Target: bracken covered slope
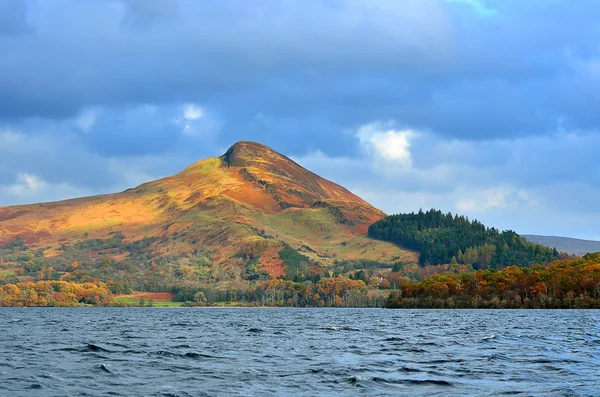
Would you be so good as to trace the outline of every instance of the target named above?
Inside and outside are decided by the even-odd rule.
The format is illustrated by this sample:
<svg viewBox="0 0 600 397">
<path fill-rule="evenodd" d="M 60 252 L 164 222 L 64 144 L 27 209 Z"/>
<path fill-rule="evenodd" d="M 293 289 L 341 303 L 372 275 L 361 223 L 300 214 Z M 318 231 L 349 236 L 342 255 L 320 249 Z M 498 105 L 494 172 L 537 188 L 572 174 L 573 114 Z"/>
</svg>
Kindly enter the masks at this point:
<svg viewBox="0 0 600 397">
<path fill-rule="evenodd" d="M 253 257 L 275 274 L 286 272 L 268 264 L 286 244 L 326 267 L 337 261 L 413 262 L 418 259 L 416 254 L 388 243 L 366 238 L 368 226 L 386 215 L 342 187 L 307 170 L 288 158 L 263 145 L 252 142 L 237 142 L 221 157 L 199 161 L 178 174 L 145 184 L 125 192 L 56 202 L 0 208 L 0 246 L 20 238 L 29 246 L 44 249 L 45 256 L 60 255 L 60 245 L 95 238 L 106 238 L 117 233 L 123 234 L 126 242 L 154 236 L 152 251 L 163 256 L 183 255 L 199 248 L 211 252 L 213 259 L 226 265 L 232 258 Z"/>
</svg>

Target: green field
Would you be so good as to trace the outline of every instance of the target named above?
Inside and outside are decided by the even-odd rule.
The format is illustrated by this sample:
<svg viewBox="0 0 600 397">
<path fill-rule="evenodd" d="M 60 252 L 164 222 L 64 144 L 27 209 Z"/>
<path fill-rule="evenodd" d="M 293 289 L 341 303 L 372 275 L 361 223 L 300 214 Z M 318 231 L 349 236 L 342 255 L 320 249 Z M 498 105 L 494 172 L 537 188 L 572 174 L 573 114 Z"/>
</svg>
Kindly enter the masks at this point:
<svg viewBox="0 0 600 397">
<path fill-rule="evenodd" d="M 123 304 L 129 306 L 140 307 L 140 299 L 133 297 L 118 297 L 114 299 L 114 303 Z M 181 307 L 185 304 L 182 302 L 178 302 L 159 300 L 153 300 L 151 307 Z M 144 302 L 144 306 L 146 307 L 150 306 L 150 300 L 145 298 Z"/>
</svg>

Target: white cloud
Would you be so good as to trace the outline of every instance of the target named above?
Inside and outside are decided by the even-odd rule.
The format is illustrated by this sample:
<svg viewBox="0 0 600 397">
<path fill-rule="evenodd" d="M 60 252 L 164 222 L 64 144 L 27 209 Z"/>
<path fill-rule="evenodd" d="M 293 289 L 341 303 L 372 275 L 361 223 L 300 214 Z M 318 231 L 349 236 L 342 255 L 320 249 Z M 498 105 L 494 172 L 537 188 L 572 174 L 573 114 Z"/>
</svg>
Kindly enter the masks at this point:
<svg viewBox="0 0 600 397">
<path fill-rule="evenodd" d="M 51 184 L 34 174 L 23 172 L 17 173 L 16 182 L 5 186 L 0 185 L 0 194 L 11 197 L 8 201 L 16 203 L 29 203 L 59 200 L 84 196 L 90 193 L 87 190 L 78 188 L 68 183 L 63 183 Z"/>
<path fill-rule="evenodd" d="M 371 156 L 377 161 L 391 162 L 403 165 L 409 167 L 413 164 L 410 150 L 410 145 L 411 141 L 417 134 L 412 130 L 407 129 L 403 130 L 396 130 L 380 123 L 372 123 L 360 127 L 356 135 L 359 140 L 361 146 L 366 153 Z"/>
<path fill-rule="evenodd" d="M 194 103 L 188 103 L 183 106 L 181 116 L 177 117 L 172 120 L 174 123 L 182 126 L 182 134 L 190 136 L 199 135 L 205 135 L 214 133 L 221 125 L 209 113 L 208 115 L 204 108 Z"/>
<path fill-rule="evenodd" d="M 191 103 L 184 105 L 183 110 L 183 118 L 189 121 L 197 120 L 203 117 L 204 113 L 204 109 L 196 104 L 192 103 Z"/>
<path fill-rule="evenodd" d="M 537 203 L 531 198 L 531 194 L 524 190 L 520 190 L 509 186 L 498 186 L 485 189 L 470 189 L 466 192 L 459 191 L 459 197 L 455 205 L 459 211 L 470 213 L 485 212 L 494 208 L 504 208 L 510 206 L 531 206 Z"/>
<path fill-rule="evenodd" d="M 17 180 L 15 184 L 10 185 L 4 189 L 6 194 L 17 196 L 21 196 L 30 194 L 39 191 L 47 186 L 46 182 L 45 182 L 34 175 L 26 173 L 19 173 L 17 176 Z"/>
<path fill-rule="evenodd" d="M 96 120 L 100 115 L 102 113 L 102 109 L 97 107 L 93 107 L 82 110 L 74 120 L 74 124 L 77 128 L 83 132 L 89 132 L 95 124 Z"/>
</svg>

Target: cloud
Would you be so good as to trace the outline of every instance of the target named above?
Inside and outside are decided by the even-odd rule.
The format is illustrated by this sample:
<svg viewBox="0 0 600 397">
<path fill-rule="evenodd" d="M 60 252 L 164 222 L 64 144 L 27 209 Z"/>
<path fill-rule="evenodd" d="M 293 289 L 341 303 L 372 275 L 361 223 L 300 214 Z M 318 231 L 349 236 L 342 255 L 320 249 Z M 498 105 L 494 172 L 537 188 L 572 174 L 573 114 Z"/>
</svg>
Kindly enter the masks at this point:
<svg viewBox="0 0 600 397">
<path fill-rule="evenodd" d="M 535 201 L 530 198 L 530 194 L 524 190 L 518 190 L 508 186 L 498 186 L 492 188 L 467 192 L 463 197 L 458 199 L 455 205 L 458 211 L 470 213 L 485 212 L 493 208 L 504 208 L 508 206 L 535 205 Z"/>
<path fill-rule="evenodd" d="M 183 118 L 185 121 L 183 124 L 183 129 L 182 131 L 184 134 L 193 135 L 198 132 L 196 126 L 195 122 L 203 117 L 205 112 L 201 107 L 195 104 L 191 103 L 187 104 L 183 107 Z M 175 122 L 182 123 L 179 119 Z"/>
<path fill-rule="evenodd" d="M 37 176 L 24 173 L 19 173 L 17 179 L 17 183 L 9 186 L 5 189 L 6 193 L 10 195 L 22 195 L 35 192 L 46 187 L 48 185 L 43 181 L 41 181 Z"/>
<path fill-rule="evenodd" d="M 562 117 L 568 129 L 585 129 L 600 124 L 596 103 L 600 99 L 595 88 L 585 84 L 592 78 L 572 69 L 570 57 L 598 58 L 594 13 L 584 11 L 596 7 L 595 0 L 581 0 L 576 8 L 563 1 L 544 2 L 540 1 L 493 3 L 501 17 L 493 18 L 494 28 L 490 29 L 491 18 L 463 18 L 457 9 L 490 10 L 485 1 L 461 0 L 465 5 L 434 0 L 327 1 L 269 0 L 255 5 L 243 0 L 223 2 L 165 1 L 79 2 L 66 10 L 58 1 L 20 2 L 35 34 L 26 37 L 14 36 L 0 43 L 1 52 L 12 55 L 0 62 L 0 75 L 12 77 L 0 80 L 0 121 L 27 118 L 73 118 L 86 107 L 119 108 L 149 104 L 164 106 L 182 103 L 200 103 L 217 112 L 226 123 L 230 140 L 244 139 L 254 114 L 264 113 L 281 125 L 276 131 L 263 127 L 256 132 L 262 137 L 278 142 L 283 129 L 309 130 L 313 138 L 327 128 L 328 142 L 342 142 L 347 150 L 352 147 L 348 138 L 341 140 L 338 131 L 373 120 L 396 119 L 417 129 L 429 128 L 442 135 L 466 139 L 481 139 L 541 135 L 556 127 L 557 117 Z M 299 143 L 292 137 L 286 148 L 296 149 Z"/>
<path fill-rule="evenodd" d="M 182 127 L 181 132 L 184 136 L 193 137 L 201 137 L 204 139 L 214 139 L 220 131 L 221 127 L 221 122 L 212 114 L 202 107 L 194 103 L 189 103 L 184 105 L 181 110 L 182 114 L 172 119 L 173 123 Z"/>
<path fill-rule="evenodd" d="M 370 155 L 374 156 L 378 161 L 391 162 L 410 167 L 412 164 L 410 149 L 410 142 L 417 134 L 411 130 L 395 130 L 380 123 L 371 123 L 360 127 L 356 134 L 364 150 Z"/>
<path fill-rule="evenodd" d="M 81 131 L 86 133 L 90 131 L 94 125 L 96 120 L 100 115 L 102 111 L 100 108 L 96 108 L 92 107 L 93 108 L 87 108 L 82 110 L 77 116 L 74 121 L 75 126 Z"/>
<path fill-rule="evenodd" d="M 88 191 L 74 187 L 68 183 L 64 183 L 51 184 L 35 175 L 23 172 L 18 174 L 15 183 L 7 185 L 0 185 L 0 192 L 8 197 L 8 202 L 20 203 L 27 202 L 40 202 L 66 199 L 84 196 Z"/>
<path fill-rule="evenodd" d="M 226 94 L 244 91 L 255 98 L 256 91 L 273 91 L 269 102 L 291 104 L 295 96 L 285 94 L 288 89 L 307 88 L 314 92 L 317 77 L 333 77 L 343 64 L 350 71 L 371 67 L 390 70 L 396 66 L 432 66 L 447 54 L 449 21 L 437 0 L 410 0 L 401 4 L 391 1 L 363 2 L 345 1 L 334 7 L 326 2 L 285 1 L 271 0 L 252 5 L 244 0 L 221 2 L 168 1 L 80 2 L 66 10 L 57 1 L 27 3 L 38 35 L 30 40 L 11 40 L 0 44 L 0 50 L 16 55 L 0 63 L 0 73 L 13 75 L 13 79 L 0 81 L 0 103 L 11 107 L 0 106 L 1 116 L 73 117 L 84 103 L 105 107 L 147 103 L 203 102 L 218 95 L 222 99 L 228 99 Z M 152 29 L 124 29 L 123 20 L 136 24 L 141 20 Z M 48 52 L 57 55 L 52 57 L 41 55 Z M 61 20 L 61 24 L 53 24 L 52 20 Z"/>
<path fill-rule="evenodd" d="M 195 104 L 191 103 L 190 104 L 186 104 L 183 109 L 183 116 L 186 120 L 190 121 L 199 119 L 203 116 L 204 112 L 204 110 L 199 106 Z"/>
</svg>

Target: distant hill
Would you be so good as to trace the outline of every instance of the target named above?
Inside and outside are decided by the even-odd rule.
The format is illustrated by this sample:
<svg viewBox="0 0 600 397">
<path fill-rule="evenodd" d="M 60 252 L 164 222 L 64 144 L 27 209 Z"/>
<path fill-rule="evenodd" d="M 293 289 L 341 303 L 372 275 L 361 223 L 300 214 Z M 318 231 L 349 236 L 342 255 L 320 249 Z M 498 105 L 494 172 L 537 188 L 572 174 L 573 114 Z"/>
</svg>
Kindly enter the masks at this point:
<svg viewBox="0 0 600 397">
<path fill-rule="evenodd" d="M 600 241 L 585 240 L 565 237 L 534 235 L 524 235 L 522 236 L 531 242 L 547 246 L 551 248 L 555 248 L 559 251 L 571 254 L 582 256 L 588 253 L 600 252 Z"/>
</svg>

